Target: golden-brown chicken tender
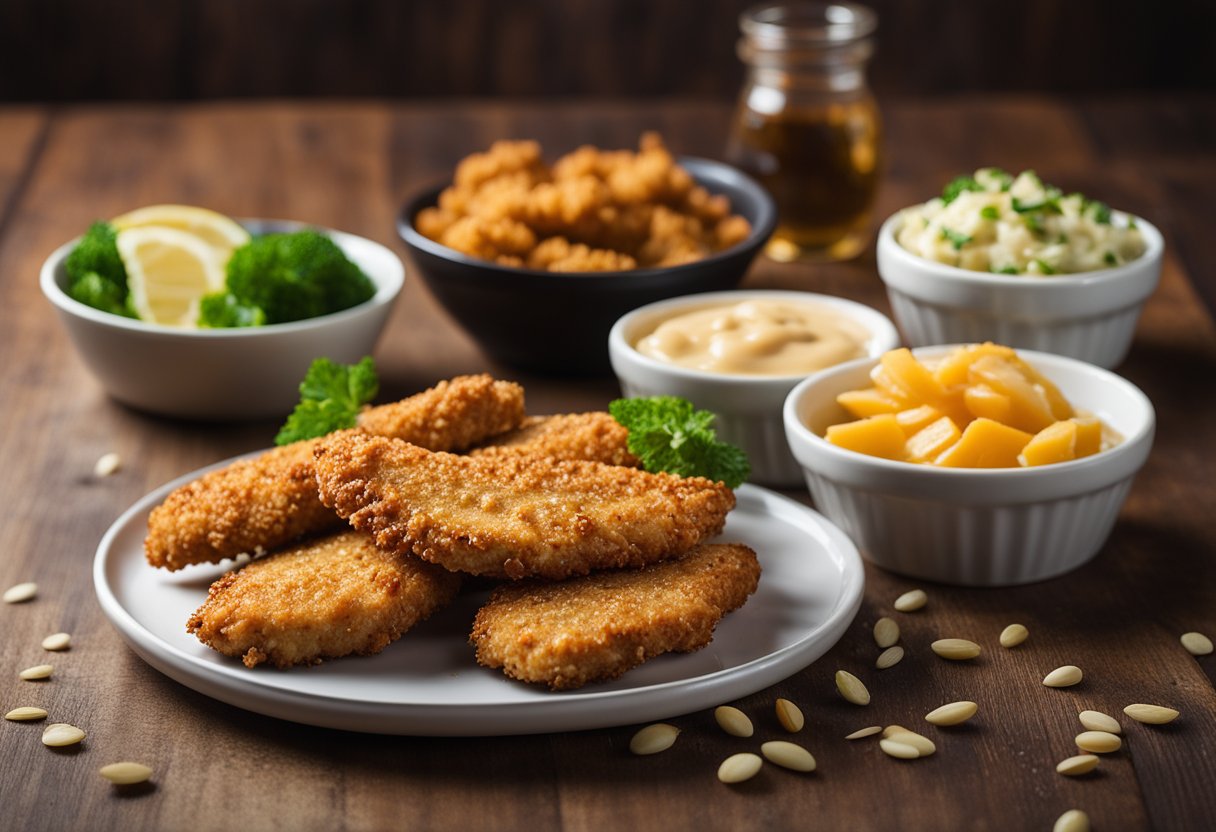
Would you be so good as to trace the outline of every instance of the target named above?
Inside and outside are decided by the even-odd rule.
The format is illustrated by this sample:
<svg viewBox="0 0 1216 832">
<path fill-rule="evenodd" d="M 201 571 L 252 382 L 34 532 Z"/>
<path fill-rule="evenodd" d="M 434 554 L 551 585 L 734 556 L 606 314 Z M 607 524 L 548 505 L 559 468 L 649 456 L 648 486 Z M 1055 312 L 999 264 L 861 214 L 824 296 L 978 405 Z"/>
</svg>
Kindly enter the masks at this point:
<svg viewBox="0 0 1216 832">
<path fill-rule="evenodd" d="M 554 690 L 573 689 L 591 682 L 614 679 L 642 662 L 666 652 L 691 652 L 710 643 L 715 626 L 724 615 L 740 607 L 757 587 L 761 570 L 753 550 L 738 544 L 705 544 L 679 558 L 632 570 L 601 572 L 557 583 L 528 580 L 498 586 L 476 617 L 470 638 L 481 665 L 503 669 L 507 676 L 527 682 L 545 684 Z"/>
<path fill-rule="evenodd" d="M 628 430 L 606 412 L 589 412 L 585 413 L 528 417 L 519 428 L 496 436 L 488 442 L 468 452 L 470 456 L 491 456 L 499 454 L 532 454 L 564 460 L 586 460 L 612 465 L 639 467 L 639 461 L 628 449 Z"/>
<path fill-rule="evenodd" d="M 341 520 L 319 501 L 311 461 L 317 440 L 306 440 L 271 450 L 252 458 L 239 460 L 176 489 L 150 513 L 145 544 L 145 556 L 151 565 L 175 571 L 191 564 L 216 562 L 242 554 L 274 549 L 303 536 L 341 527 Z M 524 417 L 524 395 L 520 386 L 482 375 L 458 377 L 397 403 L 367 409 L 359 418 L 360 429 L 400 438 L 436 450 L 461 450 L 520 424 Z"/>
<path fill-rule="evenodd" d="M 228 656 L 240 657 L 248 668 L 267 661 L 280 668 L 354 654 L 367 655 L 380 652 L 416 624 L 447 604 L 460 588 L 459 576 L 409 555 L 393 555 L 378 549 L 367 535 L 349 530 L 326 538 L 317 539 L 252 562 L 241 569 L 227 573 L 211 586 L 206 601 L 189 619 L 186 629 L 207 645 Z"/>
<path fill-rule="evenodd" d="M 583 461 L 561 461 L 530 455 L 473 457 L 431 452 L 404 442 L 350 431 L 330 435 L 316 447 L 314 465 L 322 500 L 357 528 L 374 534 L 377 544 L 388 551 L 412 553 L 458 572 L 515 579 L 533 575 L 556 579 L 599 569 L 641 565 L 683 553 L 721 530 L 727 513 L 735 504 L 733 492 L 721 483 Z"/>
</svg>

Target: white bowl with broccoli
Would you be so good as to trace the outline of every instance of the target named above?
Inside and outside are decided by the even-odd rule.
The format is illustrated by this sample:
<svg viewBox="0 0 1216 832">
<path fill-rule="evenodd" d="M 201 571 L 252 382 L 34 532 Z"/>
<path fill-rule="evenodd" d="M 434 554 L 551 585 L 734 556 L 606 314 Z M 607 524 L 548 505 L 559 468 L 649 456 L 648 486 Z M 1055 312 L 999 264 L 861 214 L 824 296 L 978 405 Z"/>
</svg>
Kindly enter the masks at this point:
<svg viewBox="0 0 1216 832">
<path fill-rule="evenodd" d="M 251 240 L 207 263 L 206 250 L 170 233 L 161 234 L 169 244 L 151 247 L 149 275 L 137 274 L 140 265 L 125 270 L 118 248 L 126 255 L 148 235 L 133 234 L 119 245 L 121 234 L 95 226 L 85 235 L 62 246 L 49 256 L 41 270 L 41 290 L 56 309 L 82 361 L 112 398 L 137 409 L 173 417 L 219 421 L 250 420 L 285 416 L 297 401 L 299 380 L 315 357 L 350 364 L 371 353 L 405 280 L 401 258 L 380 244 L 352 234 L 285 221 L 242 220 Z M 152 292 L 132 281 L 157 281 L 155 258 L 167 252 L 182 259 L 184 276 L 179 287 L 171 277 Z M 173 324 L 139 319 L 141 308 L 145 316 L 173 320 Z M 142 289 L 146 294 L 137 305 L 132 296 Z"/>
</svg>

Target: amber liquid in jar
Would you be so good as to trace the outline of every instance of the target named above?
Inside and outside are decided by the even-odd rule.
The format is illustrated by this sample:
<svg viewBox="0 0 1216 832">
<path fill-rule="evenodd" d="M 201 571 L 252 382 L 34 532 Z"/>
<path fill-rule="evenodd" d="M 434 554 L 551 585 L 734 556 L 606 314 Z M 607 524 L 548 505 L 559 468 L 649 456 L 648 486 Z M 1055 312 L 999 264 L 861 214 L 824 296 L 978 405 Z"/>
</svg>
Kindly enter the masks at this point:
<svg viewBox="0 0 1216 832">
<path fill-rule="evenodd" d="M 737 50 L 748 71 L 737 107 L 728 148 L 730 160 L 757 178 L 775 199 L 779 222 L 765 253 L 777 260 L 840 260 L 855 256 L 868 244 L 870 212 L 879 183 L 882 141 L 880 115 L 865 80 L 865 66 L 873 52 L 872 37 L 878 18 L 867 8 L 838 0 L 834 2 L 792 2 L 750 9 L 740 16 L 741 39 Z"/>
<path fill-rule="evenodd" d="M 871 98 L 829 106 L 822 108 L 792 109 L 769 115 L 745 109 L 736 116 L 734 151 L 735 161 L 765 186 L 777 204 L 779 223 L 766 252 L 776 260 L 793 260 L 818 254 L 827 259 L 845 259 L 856 255 L 866 244 L 871 209 L 878 185 L 881 132 L 877 110 Z"/>
</svg>

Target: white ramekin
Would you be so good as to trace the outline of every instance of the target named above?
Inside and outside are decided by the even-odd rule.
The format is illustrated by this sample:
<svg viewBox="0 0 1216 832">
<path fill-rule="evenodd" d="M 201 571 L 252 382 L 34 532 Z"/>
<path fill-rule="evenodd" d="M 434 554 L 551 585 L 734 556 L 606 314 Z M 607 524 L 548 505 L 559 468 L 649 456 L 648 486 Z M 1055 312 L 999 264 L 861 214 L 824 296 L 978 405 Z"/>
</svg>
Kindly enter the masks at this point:
<svg viewBox="0 0 1216 832">
<path fill-rule="evenodd" d="M 822 372 L 798 385 L 788 396 L 784 410 L 785 427 L 792 452 L 802 467 L 817 509 L 847 532 L 869 560 L 884 568 L 908 576 L 967 586 L 1008 586 L 1042 580 L 1076 568 L 1094 556 L 1108 538 L 1135 474 L 1149 456 L 1156 418 L 1150 401 L 1137 387 L 1113 373 L 1071 358 L 1022 350 L 1020 355 L 1056 384 L 1076 409 L 1093 413 L 1124 437 L 1121 443 L 1094 456 L 1063 463 L 1024 469 L 950 469 L 888 460 L 843 449 L 821 438 L 827 425 L 853 419 L 835 402 L 838 393 L 870 386 L 869 372 L 876 362 L 865 358 Z M 918 357 L 941 355 L 955 347 L 943 346 L 914 350 Z"/>
<path fill-rule="evenodd" d="M 987 274 L 938 263 L 907 251 L 895 239 L 902 219 L 898 213 L 886 220 L 879 233 L 877 247 L 878 271 L 887 288 L 894 315 L 908 343 L 913 346 L 991 341 L 1007 346 L 1056 353 L 1108 368 L 1118 366 L 1128 351 L 1143 304 L 1153 292 L 1159 280 L 1164 246 L 1160 231 L 1145 220 L 1135 219 L 1148 247 L 1142 257 L 1118 267 L 1091 272 L 1045 277 Z"/>
<path fill-rule="evenodd" d="M 78 302 L 67 294 L 66 258 L 78 241 L 67 242 L 48 257 L 41 270 L 40 283 L 43 293 L 54 306 L 80 358 L 110 396 L 136 409 L 181 418 L 220 421 L 285 418 L 299 399 L 298 385 L 313 360 L 323 356 L 340 363 L 352 363 L 372 352 L 404 283 L 404 266 L 395 253 L 370 239 L 322 228 L 377 288 L 372 299 L 346 310 L 306 320 L 255 327 L 212 329 L 183 329 L 154 324 L 107 313 Z M 291 231 L 303 227 L 300 223 L 271 220 L 246 220 L 242 223 L 253 233 Z"/>
<path fill-rule="evenodd" d="M 830 307 L 863 325 L 872 334 L 866 345 L 867 354 L 875 357 L 898 345 L 898 334 L 890 319 L 868 306 L 841 298 L 805 292 L 766 290 L 739 290 L 691 295 L 642 306 L 620 318 L 609 333 L 609 356 L 622 390 L 626 397 L 672 395 L 686 398 L 698 407 L 718 414 L 715 426 L 719 437 L 742 448 L 750 458 L 752 482 L 781 487 L 799 486 L 803 481 L 802 471 L 790 453 L 782 420 L 782 409 L 787 394 L 809 374 L 770 376 L 729 375 L 682 368 L 645 356 L 634 348 L 638 340 L 652 332 L 661 322 L 676 314 L 715 305 L 761 300 L 819 304 Z"/>
</svg>

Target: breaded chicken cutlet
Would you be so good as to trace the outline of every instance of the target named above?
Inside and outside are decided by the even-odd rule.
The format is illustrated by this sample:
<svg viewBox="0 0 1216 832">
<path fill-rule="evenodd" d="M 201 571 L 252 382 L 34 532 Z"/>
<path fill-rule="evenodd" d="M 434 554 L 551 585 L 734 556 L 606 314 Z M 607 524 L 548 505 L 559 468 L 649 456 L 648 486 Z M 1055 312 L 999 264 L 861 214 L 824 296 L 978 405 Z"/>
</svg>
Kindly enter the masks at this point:
<svg viewBox="0 0 1216 832">
<path fill-rule="evenodd" d="M 498 586 L 476 616 L 470 637 L 480 665 L 502 669 L 507 676 L 530 683 L 547 684 L 551 690 L 569 690 L 591 682 L 611 680 L 649 659 L 666 652 L 692 652 L 708 644 L 721 617 L 740 607 L 757 588 L 761 569 L 752 549 L 738 544 L 704 544 L 681 557 L 634 570 L 602 572 L 558 583 L 527 580 Z"/>
<path fill-rule="evenodd" d="M 340 527 L 342 521 L 318 499 L 311 461 L 318 440 L 308 440 L 287 445 L 208 473 L 172 492 L 149 516 L 145 552 L 149 564 L 174 571 L 190 564 L 220 561 L 240 554 L 273 549 L 306 535 Z M 458 377 L 396 403 L 370 408 L 359 417 L 360 430 L 385 433 L 434 450 L 460 450 L 518 426 L 524 418 L 524 396 L 521 386 L 480 375 Z"/>
<path fill-rule="evenodd" d="M 589 412 L 585 413 L 528 417 L 519 428 L 497 436 L 480 446 L 469 451 L 469 456 L 490 456 L 506 453 L 510 454 L 527 453 L 563 460 L 584 460 L 639 468 L 639 460 L 627 450 L 628 430 L 606 412 Z"/>
<path fill-rule="evenodd" d="M 557 579 L 600 569 L 642 565 L 680 554 L 721 531 L 727 512 L 735 505 L 734 493 L 722 483 L 584 461 L 560 461 L 525 454 L 473 457 L 431 452 L 401 441 L 349 431 L 329 435 L 316 447 L 314 463 L 322 501 L 357 528 L 374 534 L 377 544 L 388 551 L 409 552 L 453 570 L 483 576 L 517 578 L 536 576 Z"/>
<path fill-rule="evenodd" d="M 461 577 L 409 555 L 392 555 L 377 548 L 369 536 L 352 530 L 308 542 L 251 562 L 241 569 L 227 573 L 211 586 L 206 600 L 187 622 L 187 629 L 207 645 L 228 656 L 240 657 L 248 668 L 266 662 L 281 668 L 354 654 L 376 654 L 455 597 Z"/>
</svg>

